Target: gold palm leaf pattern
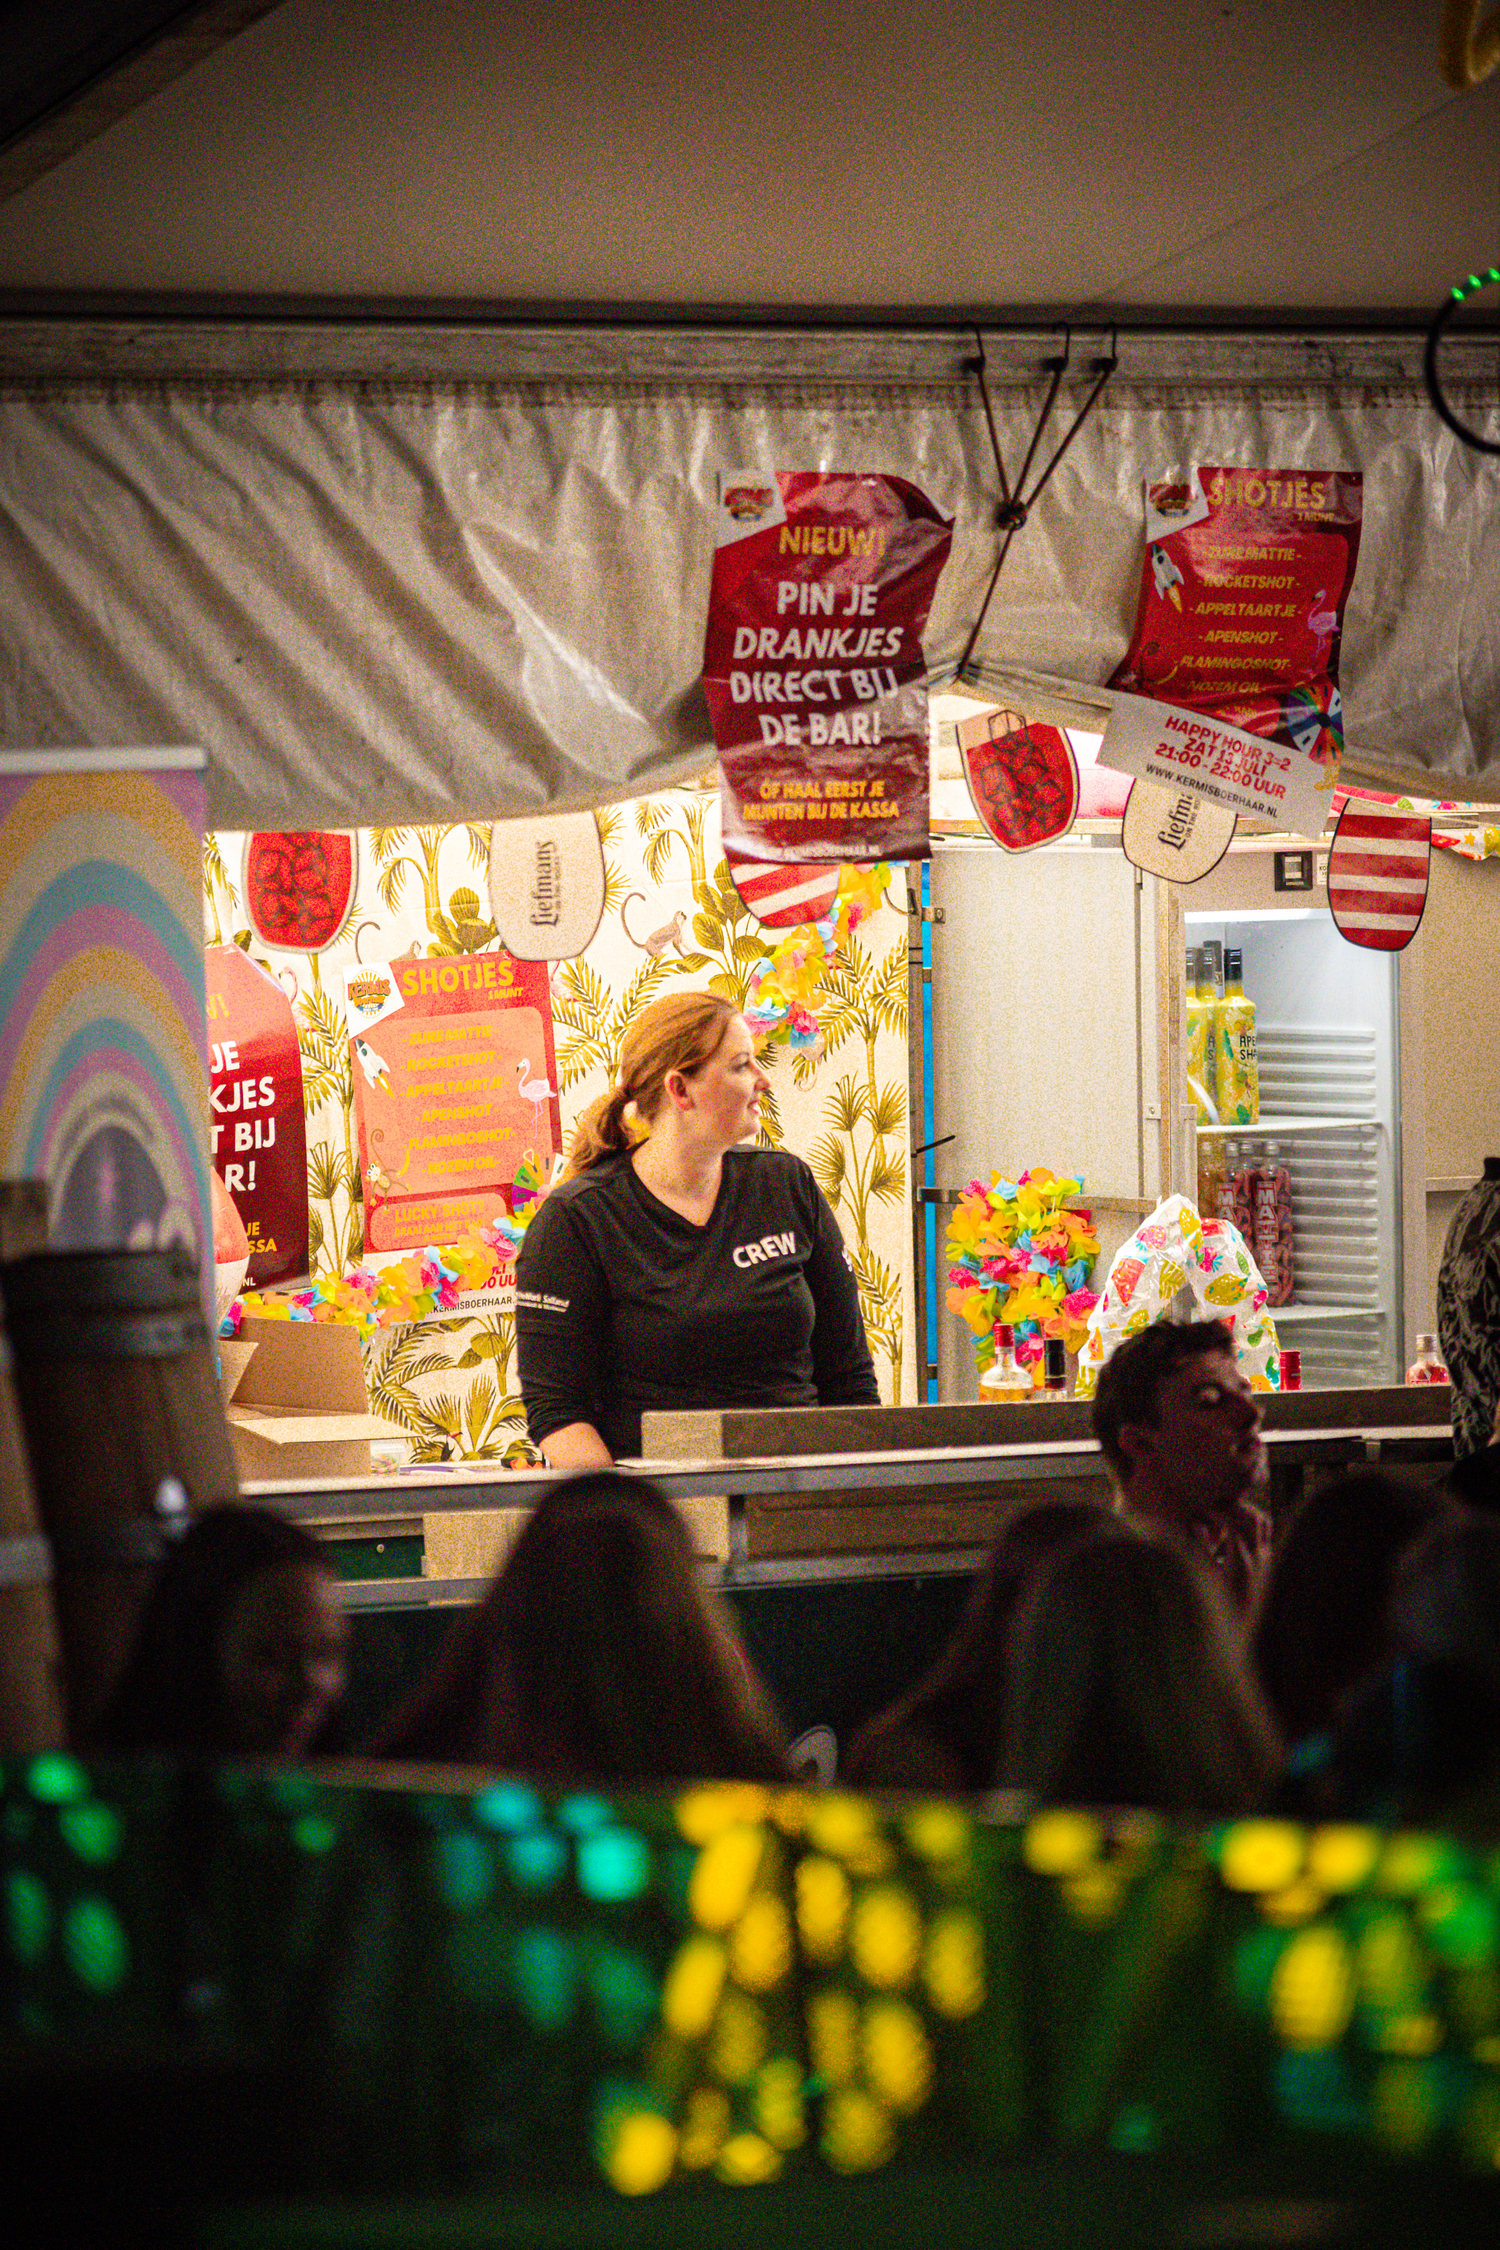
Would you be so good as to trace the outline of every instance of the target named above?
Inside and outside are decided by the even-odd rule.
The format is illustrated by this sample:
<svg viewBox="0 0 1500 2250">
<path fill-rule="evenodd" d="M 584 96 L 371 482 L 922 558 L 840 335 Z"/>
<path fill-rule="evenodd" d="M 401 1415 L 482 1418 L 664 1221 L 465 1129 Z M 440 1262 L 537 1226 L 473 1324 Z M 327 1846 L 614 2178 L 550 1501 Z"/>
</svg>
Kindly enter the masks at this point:
<svg viewBox="0 0 1500 2250">
<path fill-rule="evenodd" d="M 912 1396 L 905 1342 L 911 1302 L 912 1231 L 907 1196 L 907 936 L 904 916 L 887 907 L 867 919 L 834 961 L 820 1018 L 821 1052 L 771 1051 L 772 1088 L 762 1103 L 761 1143 L 798 1149 L 810 1162 L 845 1234 L 883 1397 Z M 740 901 L 719 845 L 719 801 L 710 775 L 673 791 L 595 809 L 605 860 L 605 906 L 598 932 L 581 957 L 555 965 L 550 986 L 565 1141 L 580 1110 L 612 1083 L 626 1030 L 643 1005 L 680 982 L 746 1004 L 758 964 L 782 933 L 766 934 Z M 355 903 L 345 934 L 319 956 L 269 953 L 268 966 L 296 974 L 295 1011 L 307 1112 L 310 1257 L 314 1272 L 332 1276 L 362 1262 L 364 1220 L 342 972 L 356 963 L 484 951 L 499 944 L 482 885 L 490 834 L 484 823 L 368 829 L 358 834 Z M 494 1311 L 381 1332 L 364 1350 L 369 1403 L 413 1461 L 527 1458 L 512 1313 Z M 241 864 L 243 836 L 208 835 L 203 856 L 205 930 L 210 943 L 230 937 L 240 901 L 227 870 Z M 653 955 L 630 934 L 663 926 L 681 913 L 682 944 Z"/>
</svg>

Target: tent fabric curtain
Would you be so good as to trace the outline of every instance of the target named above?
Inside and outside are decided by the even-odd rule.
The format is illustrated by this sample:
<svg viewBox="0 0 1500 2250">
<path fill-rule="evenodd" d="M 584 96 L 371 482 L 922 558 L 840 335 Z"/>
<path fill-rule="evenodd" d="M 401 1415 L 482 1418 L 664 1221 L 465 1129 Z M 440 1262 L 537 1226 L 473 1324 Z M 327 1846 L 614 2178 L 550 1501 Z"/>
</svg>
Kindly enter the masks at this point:
<svg viewBox="0 0 1500 2250">
<path fill-rule="evenodd" d="M 236 367 L 230 336 L 183 374 L 90 364 L 87 383 L 56 352 L 0 352 L 0 728 L 11 745 L 197 743 L 207 752 L 209 819 L 225 827 L 356 826 L 492 818 L 636 796 L 701 770 L 713 755 L 699 679 L 719 473 L 824 467 L 901 473 L 955 519 L 954 543 L 925 638 L 932 678 L 952 676 L 995 560 L 998 485 L 966 336 L 671 341 L 653 352 L 590 353 L 586 337 L 512 349 L 512 371 L 419 380 L 410 338 L 380 376 L 330 357 L 316 374 L 270 365 L 264 336 Z M 1365 527 L 1341 656 L 1352 773 L 1445 798 L 1500 795 L 1500 462 L 1463 448 L 1427 406 L 1406 341 L 1254 351 L 1159 338 L 1121 344 L 1121 366 L 1011 549 L 978 649 L 979 675 L 1028 674 L 1090 687 L 1106 680 L 1128 642 L 1142 561 L 1141 477 L 1191 462 L 1362 470 Z M 1036 425 L 1048 338 L 989 340 L 999 436 L 1013 475 Z M 1045 462 L 1085 393 L 1089 358 L 1077 354 L 1037 458 Z M 1470 420 L 1500 428 L 1492 377 L 1460 393 Z M 450 342 L 433 363 L 463 368 Z"/>
</svg>

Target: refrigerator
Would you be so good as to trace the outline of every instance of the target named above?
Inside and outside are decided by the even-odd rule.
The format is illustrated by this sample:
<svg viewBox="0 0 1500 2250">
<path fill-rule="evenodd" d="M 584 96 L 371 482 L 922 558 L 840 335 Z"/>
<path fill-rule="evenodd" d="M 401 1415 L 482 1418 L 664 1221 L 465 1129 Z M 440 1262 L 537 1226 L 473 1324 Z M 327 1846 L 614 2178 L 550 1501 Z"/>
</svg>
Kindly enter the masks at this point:
<svg viewBox="0 0 1500 2250">
<path fill-rule="evenodd" d="M 1351 946 L 1334 927 L 1326 896 L 1326 843 L 1272 837 L 1237 842 L 1209 877 L 1187 888 L 1144 877 L 1122 857 L 1118 827 L 1099 822 L 1017 862 L 974 840 L 944 839 L 931 871 L 931 1067 L 927 1137 L 942 1141 L 917 1171 L 920 1292 L 934 1338 L 926 1396 L 974 1397 L 972 1352 L 961 1324 L 943 1308 L 942 1226 L 965 1179 L 1034 1162 L 1085 1173 L 1084 1202 L 1098 1205 L 1103 1249 L 1094 1284 L 1101 1287 L 1111 1252 L 1165 1191 L 1198 1194 L 1200 1140 L 1215 1131 L 1247 1166 L 1275 1158 L 1290 1176 L 1295 1293 L 1274 1315 L 1282 1343 L 1300 1350 L 1304 1388 L 1399 1383 L 1428 1302 L 1419 947 L 1399 956 Z M 1211 938 L 1242 953 L 1244 990 L 1256 1005 L 1261 1114 L 1253 1126 L 1200 1127 L 1186 1083 L 1185 952 Z M 1414 1155 L 1409 1177 L 1403 1162 L 1403 1127 Z"/>
<path fill-rule="evenodd" d="M 1281 1341 L 1300 1350 L 1304 1388 L 1400 1383 L 1414 1345 L 1409 1303 L 1420 1304 L 1426 1288 L 1422 1195 L 1420 1058 L 1402 1024 L 1407 956 L 1352 945 L 1339 934 L 1327 905 L 1325 845 L 1268 838 L 1235 845 L 1210 877 L 1173 895 L 1173 986 L 1185 975 L 1186 950 L 1213 940 L 1242 954 L 1244 992 L 1256 1006 L 1261 1112 L 1253 1125 L 1198 1123 L 1182 1067 L 1173 1070 L 1169 1102 L 1175 1184 L 1193 1193 L 1206 1138 L 1225 1143 L 1241 1165 L 1284 1165 L 1289 1176 L 1293 1225 L 1293 1296 L 1272 1312 Z M 1408 1183 L 1403 1162 L 1404 1127 L 1416 1153 L 1416 1180 Z M 1162 995 L 1175 1045 L 1177 998 L 1176 989 Z"/>
</svg>

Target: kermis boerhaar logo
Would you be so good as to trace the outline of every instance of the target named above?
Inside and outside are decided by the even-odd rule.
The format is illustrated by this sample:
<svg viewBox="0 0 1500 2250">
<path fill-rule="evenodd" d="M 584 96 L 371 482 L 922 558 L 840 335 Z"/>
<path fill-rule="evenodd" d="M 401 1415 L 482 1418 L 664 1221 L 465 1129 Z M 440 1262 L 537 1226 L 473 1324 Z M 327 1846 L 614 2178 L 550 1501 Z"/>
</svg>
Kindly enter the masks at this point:
<svg viewBox="0 0 1500 2250">
<path fill-rule="evenodd" d="M 345 972 L 346 1015 L 351 1035 L 367 1028 L 404 1005 L 391 968 L 386 962 L 355 966 Z"/>
<path fill-rule="evenodd" d="M 759 478 L 721 478 L 717 546 L 723 547 L 764 529 L 785 522 L 785 509 L 779 485 L 775 478 L 763 476 Z"/>
</svg>

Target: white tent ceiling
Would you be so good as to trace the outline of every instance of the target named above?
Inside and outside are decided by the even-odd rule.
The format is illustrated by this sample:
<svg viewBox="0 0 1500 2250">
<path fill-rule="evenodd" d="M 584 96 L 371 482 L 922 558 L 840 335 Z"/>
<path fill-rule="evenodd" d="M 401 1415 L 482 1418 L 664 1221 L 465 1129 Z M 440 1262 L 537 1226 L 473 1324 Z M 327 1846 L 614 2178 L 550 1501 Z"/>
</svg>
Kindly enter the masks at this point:
<svg viewBox="0 0 1500 2250">
<path fill-rule="evenodd" d="M 1382 309 L 1430 308 L 1453 277 L 1500 254 L 1500 76 L 1459 95 L 1438 72 L 1439 0 L 1128 0 L 1108 8 L 1051 0 L 758 0 L 716 12 L 689 0 L 644 0 L 613 10 L 568 1 L 286 0 L 0 207 L 0 289 L 114 289 L 559 302 L 757 305 Z"/>
</svg>

